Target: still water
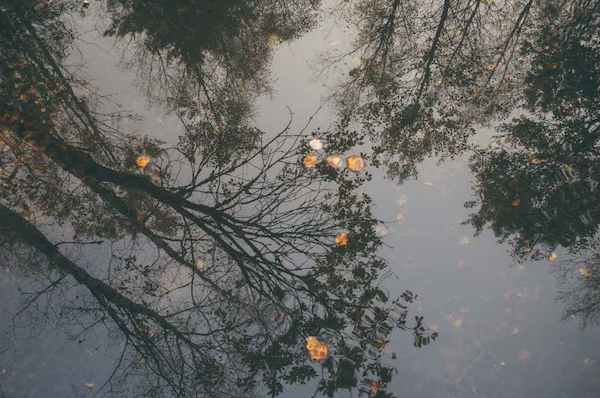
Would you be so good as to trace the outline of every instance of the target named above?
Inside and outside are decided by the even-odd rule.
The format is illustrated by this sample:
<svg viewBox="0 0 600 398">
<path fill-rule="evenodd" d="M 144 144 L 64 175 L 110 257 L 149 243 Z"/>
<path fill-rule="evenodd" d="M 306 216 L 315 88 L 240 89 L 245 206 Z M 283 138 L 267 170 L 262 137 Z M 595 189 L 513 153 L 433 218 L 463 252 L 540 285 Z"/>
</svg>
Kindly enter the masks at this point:
<svg viewBox="0 0 600 398">
<path fill-rule="evenodd" d="M 468 0 L 202 0 L 0 0 L 0 397 L 434 397 L 600 397 L 600 257 L 598 237 L 600 218 L 600 73 L 600 1 Z"/>
</svg>

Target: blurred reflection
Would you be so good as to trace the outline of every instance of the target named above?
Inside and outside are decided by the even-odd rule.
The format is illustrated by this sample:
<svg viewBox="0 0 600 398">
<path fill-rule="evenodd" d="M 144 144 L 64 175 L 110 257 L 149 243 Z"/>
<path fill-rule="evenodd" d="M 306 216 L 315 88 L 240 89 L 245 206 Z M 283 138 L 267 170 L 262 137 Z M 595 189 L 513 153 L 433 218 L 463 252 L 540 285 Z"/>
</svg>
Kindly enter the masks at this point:
<svg viewBox="0 0 600 398">
<path fill-rule="evenodd" d="M 523 34 L 531 25 L 534 1 L 519 1 L 485 2 L 477 0 L 448 0 L 431 2 L 388 0 L 362 0 L 348 3 L 341 13 L 360 31 L 351 51 L 344 54 L 332 54 L 329 58 L 333 63 L 343 59 L 350 63 L 349 77 L 342 83 L 335 96 L 340 110 L 341 122 L 334 134 L 341 145 L 353 145 L 368 137 L 374 145 L 373 156 L 385 165 L 388 176 L 401 182 L 407 178 L 416 176 L 416 167 L 423 160 L 431 156 L 446 158 L 456 156 L 468 148 L 468 137 L 474 134 L 476 128 L 490 121 L 492 116 L 509 112 L 514 108 L 513 89 L 518 89 L 523 56 L 516 51 L 522 41 Z M 358 137 L 349 138 L 357 121 L 360 127 Z"/>
<path fill-rule="evenodd" d="M 600 18 L 599 1 L 552 1 L 511 0 L 507 1 L 443 0 L 432 2 L 385 0 L 362 0 L 346 3 L 340 13 L 359 30 L 352 50 L 345 53 L 328 55 L 331 63 L 346 61 L 351 67 L 334 96 L 340 113 L 339 123 L 329 135 L 339 151 L 367 143 L 371 144 L 371 164 L 383 166 L 389 177 L 400 182 L 417 175 L 417 166 L 428 157 L 450 158 L 467 152 L 472 153 L 471 168 L 475 176 L 474 188 L 477 199 L 465 205 L 474 210 L 467 221 L 480 233 L 489 227 L 501 242 L 510 242 L 516 260 L 545 259 L 557 268 L 568 259 L 595 256 L 600 218 L 599 182 L 600 176 L 600 127 L 598 23 Z M 571 269 L 569 274 L 582 282 L 564 290 L 560 298 L 567 303 L 567 315 L 579 314 L 585 322 L 596 318 L 595 259 L 588 264 Z M 489 146 L 480 147 L 471 138 L 477 130 L 496 126 L 497 132 Z"/>
<path fill-rule="evenodd" d="M 600 50 L 597 45 L 597 3 L 584 2 L 570 9 L 548 8 L 544 18 L 547 24 L 531 35 L 524 47 L 531 57 L 531 64 L 525 79 L 523 109 L 520 116 L 499 127 L 500 136 L 495 145 L 480 151 L 473 159 L 472 168 L 475 174 L 479 208 L 469 221 L 479 230 L 489 226 L 501 240 L 513 241 L 516 256 L 523 258 L 529 256 L 551 256 L 550 252 L 558 245 L 574 249 L 587 245 L 597 232 L 600 221 L 600 204 L 597 190 L 600 176 L 598 120 L 600 116 L 598 99 L 599 81 L 595 70 L 600 58 Z"/>
<path fill-rule="evenodd" d="M 215 161 L 224 161 L 255 144 L 259 132 L 250 125 L 255 98 L 269 90 L 269 65 L 273 51 L 280 43 L 295 39 L 313 28 L 316 23 L 316 10 L 321 0 L 281 1 L 231 0 L 215 1 L 181 0 L 174 1 L 164 0 L 141 1 L 133 0 L 107 0 L 106 10 L 110 20 L 106 35 L 117 37 L 132 50 L 132 55 L 125 57 L 137 70 L 141 85 L 152 100 L 160 102 L 176 113 L 185 131 L 180 139 L 199 143 L 220 155 L 213 157 Z"/>
<path fill-rule="evenodd" d="M 600 320 L 600 247 L 597 239 L 586 248 L 571 256 L 567 259 L 559 263 L 555 271 L 557 275 L 559 283 L 559 292 L 558 299 L 565 305 L 564 318 L 574 318 L 578 319 L 582 326 L 597 325 Z"/>
<path fill-rule="evenodd" d="M 32 278 L 39 288 L 24 303 L 24 311 L 42 296 L 57 297 L 52 303 L 75 320 L 83 335 L 100 323 L 117 332 L 125 346 L 106 389 L 132 382 L 141 396 L 252 396 L 265 387 L 273 397 L 281 393 L 286 385 L 312 381 L 317 390 L 330 397 L 339 389 L 356 389 L 378 397 L 391 396 L 384 391 L 394 372 L 383 349 L 391 333 L 398 328 L 414 333 L 416 346 L 428 345 L 438 335 L 424 329 L 421 316 L 410 322 L 407 307 L 415 298 L 410 291 L 391 299 L 379 284 L 387 264 L 376 255 L 381 242 L 376 233 L 368 196 L 357 191 L 364 180 L 364 162 L 352 172 L 327 168 L 323 160 L 315 168 L 305 168 L 301 159 L 310 151 L 300 133 L 285 129 L 270 136 L 253 128 L 257 138 L 240 153 L 224 155 L 193 134 L 183 118 L 184 134 L 177 147 L 167 147 L 154 140 L 125 134 L 110 121 L 125 116 L 98 112 L 95 89 L 63 68 L 62 61 L 69 50 L 72 33 L 60 18 L 74 3 L 27 1 L 9 1 L 0 10 L 0 185 L 1 253 L 9 267 Z M 224 52 L 230 39 L 240 38 L 239 47 L 252 40 L 239 30 L 247 26 L 237 16 L 261 11 L 251 3 L 227 2 L 194 12 L 216 12 L 212 29 L 190 18 L 193 2 L 181 2 L 174 8 L 164 2 L 113 1 L 108 3 L 115 21 L 111 33 L 122 35 L 143 31 L 145 49 L 155 57 L 179 58 L 172 66 L 194 71 L 194 84 L 202 86 L 209 54 L 228 67 L 236 63 Z M 219 128 L 239 109 L 223 100 L 217 112 L 211 94 L 222 101 L 221 92 L 202 89 L 201 99 L 192 103 L 167 102 L 179 112 L 196 111 Z M 262 29 L 286 38 L 295 35 L 279 27 L 278 17 L 288 22 L 288 14 L 271 7 Z M 194 29 L 211 33 L 206 40 L 189 43 L 179 33 Z M 318 363 L 311 362 L 305 344 L 310 335 L 319 339 Z M 228 129 L 217 132 L 237 141 L 244 129 Z M 343 231 L 346 244 L 336 246 L 336 236 Z M 173 87 L 167 74 L 165 98 Z M 65 292 L 82 291 L 74 298 Z"/>
</svg>

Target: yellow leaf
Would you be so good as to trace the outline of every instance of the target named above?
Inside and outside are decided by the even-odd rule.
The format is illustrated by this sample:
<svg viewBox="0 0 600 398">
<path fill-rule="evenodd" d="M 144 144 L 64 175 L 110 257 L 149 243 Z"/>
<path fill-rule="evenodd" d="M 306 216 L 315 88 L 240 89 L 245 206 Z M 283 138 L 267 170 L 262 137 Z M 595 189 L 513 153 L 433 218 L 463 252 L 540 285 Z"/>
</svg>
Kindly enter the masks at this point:
<svg viewBox="0 0 600 398">
<path fill-rule="evenodd" d="M 460 318 L 456 318 L 458 319 L 453 319 L 451 322 L 452 326 L 457 329 L 461 327 L 463 324 L 463 320 Z"/>
<path fill-rule="evenodd" d="M 349 241 L 349 234 L 346 232 L 342 232 L 337 235 L 335 239 L 337 247 L 345 247 L 348 245 Z"/>
<path fill-rule="evenodd" d="M 140 169 L 144 170 L 148 165 L 151 161 L 151 157 L 147 155 L 141 155 L 136 158 L 136 164 Z"/>
<path fill-rule="evenodd" d="M 328 345 L 320 341 L 314 336 L 309 336 L 306 341 L 306 347 L 309 353 L 311 360 L 319 362 L 324 362 L 328 358 L 329 354 L 329 350 Z"/>
<path fill-rule="evenodd" d="M 354 155 L 350 156 L 346 159 L 347 167 L 350 170 L 354 172 L 358 172 L 362 171 L 365 167 L 365 162 L 363 158 L 359 155 Z"/>
<path fill-rule="evenodd" d="M 326 158 L 327 165 L 335 169 L 337 169 L 340 167 L 342 160 L 340 156 L 338 155 L 331 155 Z"/>
<path fill-rule="evenodd" d="M 583 266 L 578 269 L 579 274 L 583 277 L 586 278 L 590 278 L 592 275 L 592 273 L 591 269 L 586 266 Z"/>
<path fill-rule="evenodd" d="M 281 44 L 283 40 L 281 38 L 278 34 L 274 33 L 270 33 L 267 37 L 267 43 L 270 48 L 274 48 Z"/>
<path fill-rule="evenodd" d="M 315 168 L 318 163 L 318 158 L 316 154 L 313 153 L 309 153 L 311 154 L 306 155 L 303 160 L 303 163 L 306 168 Z"/>
</svg>

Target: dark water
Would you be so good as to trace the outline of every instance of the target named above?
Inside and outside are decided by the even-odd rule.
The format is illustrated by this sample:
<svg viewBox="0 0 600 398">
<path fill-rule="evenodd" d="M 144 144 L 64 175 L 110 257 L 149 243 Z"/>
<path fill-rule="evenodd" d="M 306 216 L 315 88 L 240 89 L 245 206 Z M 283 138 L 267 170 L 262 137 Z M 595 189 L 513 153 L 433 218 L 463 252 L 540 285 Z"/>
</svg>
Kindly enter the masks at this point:
<svg viewBox="0 0 600 398">
<path fill-rule="evenodd" d="M 415 1 L 383 0 L 223 0 L 109 0 L 85 1 L 0 0 L 0 397 L 321 397 L 600 397 L 600 255 L 598 242 L 600 162 L 600 1 L 457 0 Z"/>
</svg>

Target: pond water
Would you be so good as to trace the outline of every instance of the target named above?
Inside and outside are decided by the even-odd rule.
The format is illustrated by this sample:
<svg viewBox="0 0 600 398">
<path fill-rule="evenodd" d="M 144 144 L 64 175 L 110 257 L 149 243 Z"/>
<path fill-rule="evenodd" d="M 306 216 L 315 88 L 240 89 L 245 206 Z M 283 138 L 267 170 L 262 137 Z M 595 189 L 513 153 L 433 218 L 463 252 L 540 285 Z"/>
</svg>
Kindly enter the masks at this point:
<svg viewBox="0 0 600 398">
<path fill-rule="evenodd" d="M 401 1 L 397 0 L 96 0 L 0 0 L 0 398 L 9 397 L 429 397 L 600 397 L 600 245 L 598 240 L 600 163 L 600 1 L 468 0 Z"/>
</svg>

